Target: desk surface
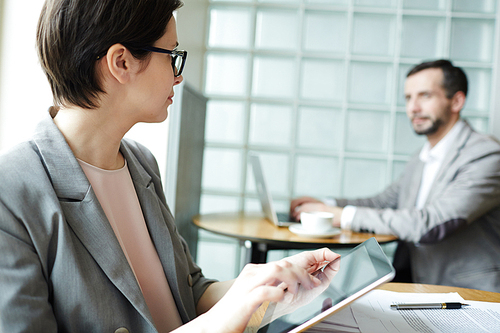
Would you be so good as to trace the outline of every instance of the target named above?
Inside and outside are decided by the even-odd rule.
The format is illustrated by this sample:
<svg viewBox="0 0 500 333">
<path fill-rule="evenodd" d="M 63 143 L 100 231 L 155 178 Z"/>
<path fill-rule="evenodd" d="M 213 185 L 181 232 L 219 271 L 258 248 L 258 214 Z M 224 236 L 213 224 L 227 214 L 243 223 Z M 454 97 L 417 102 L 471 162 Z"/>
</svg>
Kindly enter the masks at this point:
<svg viewBox="0 0 500 333">
<path fill-rule="evenodd" d="M 342 233 L 331 238 L 307 238 L 299 236 L 291 232 L 285 227 L 277 227 L 258 213 L 218 213 L 216 214 L 197 215 L 193 219 L 193 223 L 198 227 L 205 230 L 222 235 L 234 238 L 273 245 L 282 245 L 286 243 L 288 247 L 305 248 L 313 246 L 333 244 L 336 246 L 351 246 L 359 244 L 372 237 L 375 237 L 379 243 L 385 243 L 393 241 L 398 237 L 391 235 L 383 235 L 368 233 L 359 233 L 343 230 Z"/>
<path fill-rule="evenodd" d="M 387 283 L 377 288 L 378 289 L 400 292 L 417 293 L 443 293 L 456 292 L 466 300 L 476 301 L 495 302 L 500 302 L 500 293 L 491 292 L 479 290 L 455 287 L 435 285 L 418 284 L 404 283 Z"/>
<path fill-rule="evenodd" d="M 471 289 L 446 286 L 421 284 L 401 283 L 387 283 L 378 287 L 377 289 L 399 292 L 412 293 L 443 293 L 456 292 L 465 300 L 491 302 L 500 302 L 500 293 Z M 265 312 L 265 307 L 259 309 L 249 323 L 244 333 L 257 333 L 258 327 Z"/>
</svg>

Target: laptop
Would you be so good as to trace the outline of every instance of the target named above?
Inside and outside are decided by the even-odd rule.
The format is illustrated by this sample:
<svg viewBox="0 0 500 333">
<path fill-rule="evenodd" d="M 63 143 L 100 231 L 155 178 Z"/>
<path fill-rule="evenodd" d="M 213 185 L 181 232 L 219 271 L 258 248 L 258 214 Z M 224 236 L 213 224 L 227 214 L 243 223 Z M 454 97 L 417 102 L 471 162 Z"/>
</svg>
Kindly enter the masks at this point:
<svg viewBox="0 0 500 333">
<path fill-rule="evenodd" d="M 379 245 L 375 238 L 370 238 L 341 257 L 339 272 L 335 276 L 326 290 L 310 302 L 291 313 L 278 318 L 260 329 L 257 333 L 293 333 L 304 332 L 343 308 L 358 298 L 380 285 L 393 279 L 395 271 L 391 263 Z M 265 313 L 263 323 L 272 318 L 276 303 L 271 303 Z"/>
<path fill-rule="evenodd" d="M 262 206 L 262 210 L 266 218 L 277 226 L 283 227 L 287 227 L 291 225 L 298 224 L 299 222 L 295 221 L 294 222 L 290 216 L 289 212 L 276 212 L 273 205 L 271 194 L 268 189 L 265 180 L 259 156 L 254 154 L 249 154 L 249 162 L 252 166 L 258 196 Z"/>
</svg>

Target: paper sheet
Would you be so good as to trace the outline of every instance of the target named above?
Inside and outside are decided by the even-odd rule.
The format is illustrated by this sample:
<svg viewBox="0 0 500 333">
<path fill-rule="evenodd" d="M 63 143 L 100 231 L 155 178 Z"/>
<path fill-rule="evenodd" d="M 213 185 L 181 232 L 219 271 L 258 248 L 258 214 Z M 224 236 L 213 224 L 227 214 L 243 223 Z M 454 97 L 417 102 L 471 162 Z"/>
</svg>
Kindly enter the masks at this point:
<svg viewBox="0 0 500 333">
<path fill-rule="evenodd" d="M 500 332 L 500 303 L 466 301 L 457 293 L 443 293 L 439 294 L 425 293 L 403 293 L 380 290 L 374 290 L 354 302 L 340 312 L 326 319 L 321 323 L 307 331 L 311 333 L 330 332 L 351 332 L 388 333 L 411 333 L 416 332 L 421 333 Z M 434 302 L 462 302 L 472 305 L 465 308 L 453 310 L 438 309 L 424 310 L 392 310 L 389 305 L 396 303 L 408 303 L 417 302 L 423 303 Z"/>
</svg>

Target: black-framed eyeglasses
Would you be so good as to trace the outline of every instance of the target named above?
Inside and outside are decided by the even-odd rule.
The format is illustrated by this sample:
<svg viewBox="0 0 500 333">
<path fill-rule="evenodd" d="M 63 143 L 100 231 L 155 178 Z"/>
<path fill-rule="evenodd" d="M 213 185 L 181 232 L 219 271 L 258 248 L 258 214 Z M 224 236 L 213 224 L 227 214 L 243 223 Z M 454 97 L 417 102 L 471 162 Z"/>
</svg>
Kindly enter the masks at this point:
<svg viewBox="0 0 500 333">
<path fill-rule="evenodd" d="M 143 47 L 142 49 L 147 51 L 161 53 L 168 54 L 171 56 L 172 62 L 172 66 L 174 73 L 174 77 L 178 77 L 181 75 L 185 65 L 187 57 L 187 51 L 181 50 L 169 50 L 155 47 L 151 46 L 146 46 L 148 47 Z"/>
</svg>

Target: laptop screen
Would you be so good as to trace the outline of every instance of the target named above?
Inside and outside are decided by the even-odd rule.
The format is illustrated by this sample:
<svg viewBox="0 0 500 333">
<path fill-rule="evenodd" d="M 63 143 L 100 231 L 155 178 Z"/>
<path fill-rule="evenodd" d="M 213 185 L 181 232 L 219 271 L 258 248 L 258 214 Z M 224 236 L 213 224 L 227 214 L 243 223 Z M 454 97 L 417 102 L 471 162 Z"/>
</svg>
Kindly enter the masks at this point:
<svg viewBox="0 0 500 333">
<path fill-rule="evenodd" d="M 322 320 L 340 309 L 365 293 L 379 285 L 392 279 L 394 275 L 394 270 L 391 263 L 382 250 L 375 238 L 372 238 L 359 245 L 347 254 L 342 256 L 339 271 L 335 276 L 327 289 L 321 294 L 308 304 L 287 315 L 281 317 L 262 328 L 257 332 L 262 333 L 269 333 L 300 332 Z M 267 311 L 273 311 L 273 303 L 271 303 Z M 266 312 L 266 317 L 272 314 Z"/>
</svg>

